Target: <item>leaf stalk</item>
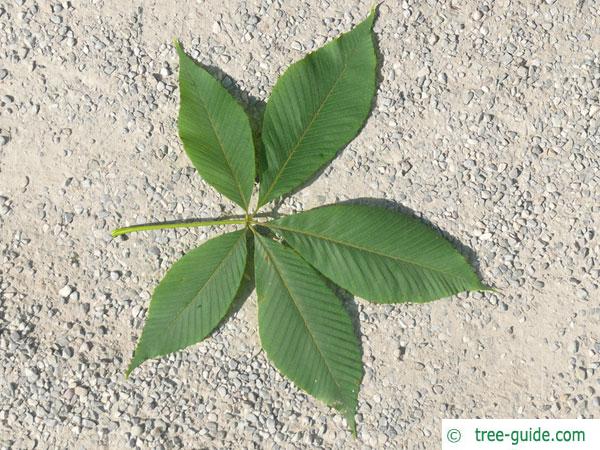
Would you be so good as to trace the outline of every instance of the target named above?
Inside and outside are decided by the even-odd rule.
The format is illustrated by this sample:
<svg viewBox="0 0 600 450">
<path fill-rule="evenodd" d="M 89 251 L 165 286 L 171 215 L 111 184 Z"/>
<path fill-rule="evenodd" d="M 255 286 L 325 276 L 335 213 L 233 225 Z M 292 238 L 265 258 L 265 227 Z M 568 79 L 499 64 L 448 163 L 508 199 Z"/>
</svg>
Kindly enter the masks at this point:
<svg viewBox="0 0 600 450">
<path fill-rule="evenodd" d="M 174 222 L 169 223 L 169 222 L 146 224 L 134 225 L 132 226 L 119 228 L 112 231 L 111 235 L 115 237 L 126 234 L 136 232 L 153 230 L 168 229 L 195 227 L 205 227 L 223 225 L 229 225 L 236 224 L 247 225 L 252 222 L 253 222 L 251 217 L 247 217 L 243 219 L 228 219 L 209 221 Z"/>
</svg>

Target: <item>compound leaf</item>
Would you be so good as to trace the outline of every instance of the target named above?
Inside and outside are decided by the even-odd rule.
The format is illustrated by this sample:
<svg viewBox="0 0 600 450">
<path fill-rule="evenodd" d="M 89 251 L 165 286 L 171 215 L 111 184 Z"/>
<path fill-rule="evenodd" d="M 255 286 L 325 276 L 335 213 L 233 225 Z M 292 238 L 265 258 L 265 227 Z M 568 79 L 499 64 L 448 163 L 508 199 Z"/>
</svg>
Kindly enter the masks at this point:
<svg viewBox="0 0 600 450">
<path fill-rule="evenodd" d="M 358 393 L 362 376 L 361 353 L 351 320 L 338 297 L 329 289 L 320 275 L 292 250 L 274 241 L 256 234 L 255 255 L 256 285 L 258 300 L 259 333 L 262 345 L 273 364 L 299 387 L 318 399 L 342 412 L 353 432 L 355 432 L 355 418 Z"/>
<path fill-rule="evenodd" d="M 127 376 L 134 369 L 148 359 L 167 354 L 199 342 L 211 333 L 227 313 L 235 297 L 242 280 L 247 258 L 247 233 L 245 229 L 215 237 L 188 253 L 173 265 L 156 288 L 152 297 L 145 325 L 133 357 L 127 370 Z"/>
<path fill-rule="evenodd" d="M 221 193 L 242 207 L 247 210 L 251 195 L 255 176 L 254 149 L 252 134 L 248 117 L 242 108 L 223 86 L 205 70 L 195 63 L 183 50 L 177 42 L 176 45 L 180 60 L 179 85 L 180 91 L 179 134 L 186 152 L 200 175 Z"/>
<path fill-rule="evenodd" d="M 277 82 L 268 101 L 265 111 L 262 134 L 268 167 L 260 176 L 261 185 L 258 205 L 261 206 L 274 199 L 293 190 L 305 182 L 320 168 L 334 157 L 336 153 L 354 138 L 367 118 L 375 91 L 376 73 L 376 60 L 372 32 L 375 10 L 365 20 L 350 31 L 290 66 Z"/>
<path fill-rule="evenodd" d="M 377 207 L 362 205 L 332 205 L 285 217 L 272 222 L 267 225 L 281 234 L 290 245 L 312 265 L 330 279 L 353 294 L 365 299 L 381 303 L 411 302 L 425 302 L 465 291 L 487 290 L 465 259 L 449 242 L 433 229 L 417 219 L 404 214 Z"/>
</svg>

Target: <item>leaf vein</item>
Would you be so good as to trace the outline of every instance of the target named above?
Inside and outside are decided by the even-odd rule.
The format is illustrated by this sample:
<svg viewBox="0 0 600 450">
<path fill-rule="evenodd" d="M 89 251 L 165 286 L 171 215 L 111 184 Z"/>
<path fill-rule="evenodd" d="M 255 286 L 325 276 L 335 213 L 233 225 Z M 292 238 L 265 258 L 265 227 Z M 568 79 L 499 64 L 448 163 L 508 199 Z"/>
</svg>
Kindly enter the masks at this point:
<svg viewBox="0 0 600 450">
<path fill-rule="evenodd" d="M 282 226 L 277 224 L 265 223 L 263 226 L 306 235 L 307 236 L 315 237 L 320 239 L 344 246 L 350 247 L 362 251 L 405 263 L 435 272 L 448 275 L 460 276 L 460 275 L 450 271 L 432 267 L 430 266 L 393 255 L 390 255 L 355 244 L 345 241 L 337 240 L 327 236 L 312 232 Z"/>
</svg>

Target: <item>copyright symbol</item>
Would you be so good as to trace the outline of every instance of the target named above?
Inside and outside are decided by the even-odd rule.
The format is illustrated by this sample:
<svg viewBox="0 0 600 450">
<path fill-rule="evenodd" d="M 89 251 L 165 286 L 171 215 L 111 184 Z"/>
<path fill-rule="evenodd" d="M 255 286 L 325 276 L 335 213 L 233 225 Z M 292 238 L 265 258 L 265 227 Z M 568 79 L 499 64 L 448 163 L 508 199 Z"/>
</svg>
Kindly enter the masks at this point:
<svg viewBox="0 0 600 450">
<path fill-rule="evenodd" d="M 449 442 L 454 443 L 458 442 L 461 438 L 461 434 L 459 430 L 457 429 L 449 429 L 447 433 L 447 438 Z"/>
</svg>

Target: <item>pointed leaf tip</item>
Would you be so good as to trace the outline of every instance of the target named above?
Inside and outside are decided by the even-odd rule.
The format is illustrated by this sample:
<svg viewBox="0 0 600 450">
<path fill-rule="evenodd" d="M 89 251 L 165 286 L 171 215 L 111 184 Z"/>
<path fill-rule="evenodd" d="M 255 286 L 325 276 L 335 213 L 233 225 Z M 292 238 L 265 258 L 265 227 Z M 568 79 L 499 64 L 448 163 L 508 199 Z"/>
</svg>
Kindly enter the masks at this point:
<svg viewBox="0 0 600 450">
<path fill-rule="evenodd" d="M 383 3 L 383 1 L 379 1 L 381 2 L 377 2 L 373 3 L 370 9 L 369 15 L 376 15 L 379 9 L 379 8 Z"/>
</svg>

